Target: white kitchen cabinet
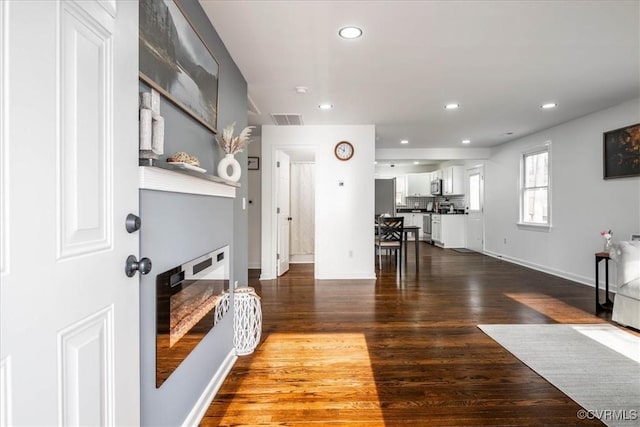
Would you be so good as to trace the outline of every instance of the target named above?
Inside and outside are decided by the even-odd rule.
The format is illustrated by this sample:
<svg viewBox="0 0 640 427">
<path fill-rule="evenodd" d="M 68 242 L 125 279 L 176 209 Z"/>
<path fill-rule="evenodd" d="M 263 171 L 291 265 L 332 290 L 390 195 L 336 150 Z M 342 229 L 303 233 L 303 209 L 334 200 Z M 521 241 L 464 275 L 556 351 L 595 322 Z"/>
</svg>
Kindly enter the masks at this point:
<svg viewBox="0 0 640 427">
<path fill-rule="evenodd" d="M 416 226 L 420 227 L 418 235 L 418 239 L 422 239 L 423 215 L 422 213 L 411 213 L 407 212 L 405 213 L 399 213 L 398 216 L 404 217 L 404 226 Z"/>
<path fill-rule="evenodd" d="M 439 179 L 443 179 L 443 171 L 441 170 L 436 170 L 431 172 L 431 180 Z"/>
<path fill-rule="evenodd" d="M 405 204 L 405 200 L 407 188 L 407 175 L 395 175 L 396 183 L 396 206 L 401 206 Z"/>
<path fill-rule="evenodd" d="M 407 196 L 430 196 L 430 185 L 429 174 L 423 173 L 418 173 L 416 174 L 408 174 L 407 177 Z"/>
<path fill-rule="evenodd" d="M 442 244 L 441 219 L 442 215 L 438 214 L 431 214 L 431 224 L 432 240 L 436 246 L 441 246 Z"/>
<path fill-rule="evenodd" d="M 464 195 L 464 175 L 465 175 L 463 166 L 447 166 L 443 171 L 443 195 Z"/>
<path fill-rule="evenodd" d="M 457 214 L 452 214 L 450 215 L 445 214 L 441 215 L 432 215 L 432 238 L 437 246 L 445 248 L 462 248 L 466 246 L 466 226 L 465 215 Z M 439 217 L 438 222 L 438 230 L 436 231 L 433 220 L 435 216 Z"/>
</svg>

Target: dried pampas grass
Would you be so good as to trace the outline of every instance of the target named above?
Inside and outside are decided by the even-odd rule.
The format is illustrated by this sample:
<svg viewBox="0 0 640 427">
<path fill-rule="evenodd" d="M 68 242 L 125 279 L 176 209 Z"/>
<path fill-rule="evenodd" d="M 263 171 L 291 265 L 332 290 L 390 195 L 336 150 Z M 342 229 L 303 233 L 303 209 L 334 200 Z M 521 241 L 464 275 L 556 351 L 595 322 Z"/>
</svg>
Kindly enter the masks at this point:
<svg viewBox="0 0 640 427">
<path fill-rule="evenodd" d="M 250 143 L 250 135 L 254 127 L 252 126 L 248 126 L 243 129 L 238 136 L 233 136 L 235 126 L 236 122 L 234 122 L 222 130 L 222 136 L 217 136 L 216 139 L 221 148 L 228 154 L 235 154 L 243 151 L 246 146 Z"/>
</svg>

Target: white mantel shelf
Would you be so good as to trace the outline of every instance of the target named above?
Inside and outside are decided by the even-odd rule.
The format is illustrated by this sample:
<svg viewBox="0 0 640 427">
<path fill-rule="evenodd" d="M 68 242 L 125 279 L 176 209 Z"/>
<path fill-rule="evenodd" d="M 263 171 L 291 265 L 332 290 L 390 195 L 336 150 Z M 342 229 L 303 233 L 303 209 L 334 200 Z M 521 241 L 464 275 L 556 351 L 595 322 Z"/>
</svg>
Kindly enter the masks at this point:
<svg viewBox="0 0 640 427">
<path fill-rule="evenodd" d="M 141 189 L 182 193 L 212 196 L 234 198 L 236 197 L 236 188 L 240 185 L 235 183 L 228 183 L 220 178 L 210 175 L 185 173 L 154 166 L 139 166 L 139 188 Z"/>
</svg>

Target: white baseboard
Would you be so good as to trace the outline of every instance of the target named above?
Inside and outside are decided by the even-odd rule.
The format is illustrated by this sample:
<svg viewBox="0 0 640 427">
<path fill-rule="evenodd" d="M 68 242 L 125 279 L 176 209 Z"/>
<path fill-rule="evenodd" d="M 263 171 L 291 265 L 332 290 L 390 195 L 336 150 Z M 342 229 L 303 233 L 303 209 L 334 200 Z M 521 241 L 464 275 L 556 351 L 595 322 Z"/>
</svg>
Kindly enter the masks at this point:
<svg viewBox="0 0 640 427">
<path fill-rule="evenodd" d="M 489 251 L 485 249 L 483 253 L 488 256 L 526 267 L 549 274 L 586 285 L 594 288 L 594 279 L 591 277 L 587 277 L 566 272 L 554 269 L 538 264 L 516 258 L 511 257 L 501 254 Z M 616 286 L 610 280 L 609 287 L 610 291 L 616 293 Z M 600 287 L 604 288 L 604 282 L 602 282 Z M 604 271 L 604 266 L 601 267 Z"/>
<path fill-rule="evenodd" d="M 198 400 L 182 424 L 183 427 L 190 427 L 199 425 L 215 396 L 225 380 L 238 358 L 235 346 L 227 356 L 218 370 L 214 375 Z"/>
<path fill-rule="evenodd" d="M 299 264 L 314 263 L 315 261 L 314 257 L 315 258 L 314 254 L 293 254 L 291 255 L 290 256 L 290 263 L 295 264 Z"/>
</svg>

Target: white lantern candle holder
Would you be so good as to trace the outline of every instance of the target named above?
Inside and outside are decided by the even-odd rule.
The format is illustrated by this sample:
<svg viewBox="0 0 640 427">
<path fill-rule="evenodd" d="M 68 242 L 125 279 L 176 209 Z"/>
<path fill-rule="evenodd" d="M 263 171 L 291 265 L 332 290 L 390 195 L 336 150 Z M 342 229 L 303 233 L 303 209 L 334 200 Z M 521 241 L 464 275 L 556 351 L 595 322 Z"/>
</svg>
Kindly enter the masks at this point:
<svg viewBox="0 0 640 427">
<path fill-rule="evenodd" d="M 254 289 L 250 287 L 236 288 L 234 294 L 234 346 L 236 349 L 236 354 L 240 356 L 253 353 L 260 340 L 262 325 L 262 316 L 260 298 L 256 293 Z"/>
</svg>

